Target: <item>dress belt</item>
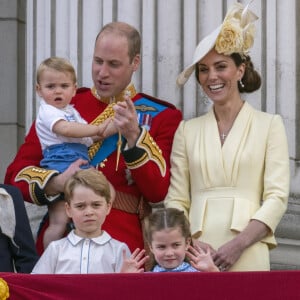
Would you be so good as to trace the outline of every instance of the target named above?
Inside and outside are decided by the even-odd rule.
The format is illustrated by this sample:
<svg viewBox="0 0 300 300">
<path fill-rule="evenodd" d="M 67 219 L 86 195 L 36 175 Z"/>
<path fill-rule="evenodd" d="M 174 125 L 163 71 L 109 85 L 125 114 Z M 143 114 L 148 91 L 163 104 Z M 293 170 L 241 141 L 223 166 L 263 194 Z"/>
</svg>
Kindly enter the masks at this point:
<svg viewBox="0 0 300 300">
<path fill-rule="evenodd" d="M 203 196 L 205 198 L 209 198 L 211 194 L 214 198 L 218 197 L 225 197 L 236 198 L 234 197 L 242 198 L 247 197 L 245 198 L 252 199 L 256 199 L 260 198 L 259 192 L 258 191 L 254 191 L 249 189 L 232 187 L 213 187 L 215 188 L 199 189 L 199 195 Z"/>
</svg>

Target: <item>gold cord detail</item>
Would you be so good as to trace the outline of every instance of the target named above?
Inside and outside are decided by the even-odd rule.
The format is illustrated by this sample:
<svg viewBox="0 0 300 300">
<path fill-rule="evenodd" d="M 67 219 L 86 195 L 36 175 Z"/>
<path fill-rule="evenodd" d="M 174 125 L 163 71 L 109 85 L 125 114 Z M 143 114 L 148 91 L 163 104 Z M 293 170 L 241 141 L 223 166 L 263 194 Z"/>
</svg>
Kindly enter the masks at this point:
<svg viewBox="0 0 300 300">
<path fill-rule="evenodd" d="M 107 119 L 114 116 L 114 114 L 113 105 L 116 103 L 110 103 L 105 109 L 95 120 L 90 123 L 94 125 L 99 125 L 102 123 Z M 97 141 L 99 142 L 96 142 L 89 147 L 89 152 L 88 150 L 89 158 L 92 160 L 95 155 L 100 148 L 102 144 L 102 141 Z"/>
<path fill-rule="evenodd" d="M 109 104 L 106 108 L 95 120 L 90 123 L 94 125 L 99 125 L 105 121 L 107 119 L 111 117 L 114 117 L 114 113 L 113 106 L 116 103 L 120 101 L 124 101 L 125 97 L 125 96 L 129 94 L 132 99 L 137 93 L 133 84 L 134 83 L 130 83 L 121 93 L 116 96 L 108 98 L 100 98 L 95 87 L 91 88 L 91 92 L 95 98 L 96 98 L 102 102 Z M 97 152 L 100 148 L 102 144 L 102 141 L 98 141 L 89 147 L 89 156 L 90 160 L 92 160 Z M 118 168 L 118 162 L 120 154 L 121 146 L 122 143 L 120 131 L 118 134 L 117 150 L 118 152 L 116 167 L 117 170 Z"/>
</svg>

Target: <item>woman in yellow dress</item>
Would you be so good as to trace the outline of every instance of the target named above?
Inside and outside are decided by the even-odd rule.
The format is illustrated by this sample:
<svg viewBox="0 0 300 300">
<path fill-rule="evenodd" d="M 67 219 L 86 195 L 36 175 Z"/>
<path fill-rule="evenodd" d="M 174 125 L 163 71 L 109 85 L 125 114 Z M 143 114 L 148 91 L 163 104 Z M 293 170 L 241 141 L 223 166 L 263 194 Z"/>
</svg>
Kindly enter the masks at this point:
<svg viewBox="0 0 300 300">
<path fill-rule="evenodd" d="M 198 243 L 203 247 L 210 247 L 214 262 L 221 271 L 247 271 L 270 270 L 269 250 L 276 246 L 274 232 L 286 209 L 289 191 L 289 158 L 286 134 L 281 117 L 256 110 L 241 97 L 241 93 L 250 93 L 260 88 L 261 81 L 260 76 L 254 68 L 249 54 L 254 38 L 254 22 L 258 17 L 247 8 L 236 2 L 228 12 L 222 24 L 214 31 L 200 42 L 195 51 L 193 62 L 177 77 L 177 83 L 182 86 L 194 71 L 197 79 L 203 90 L 213 102 L 211 110 L 205 115 L 186 121 L 182 121 L 175 134 L 171 158 L 171 183 L 165 201 L 165 207 L 173 207 L 183 210 L 190 220 L 194 243 Z"/>
</svg>

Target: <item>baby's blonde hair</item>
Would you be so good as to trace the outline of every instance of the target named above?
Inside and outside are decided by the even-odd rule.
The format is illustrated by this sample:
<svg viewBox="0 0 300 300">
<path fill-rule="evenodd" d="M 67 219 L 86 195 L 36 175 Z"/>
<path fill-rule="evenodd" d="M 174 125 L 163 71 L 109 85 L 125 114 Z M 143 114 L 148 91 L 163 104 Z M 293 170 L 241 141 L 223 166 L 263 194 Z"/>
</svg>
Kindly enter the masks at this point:
<svg viewBox="0 0 300 300">
<path fill-rule="evenodd" d="M 48 69 L 52 69 L 57 71 L 59 72 L 66 73 L 71 75 L 71 79 L 74 84 L 77 82 L 76 73 L 74 68 L 71 63 L 67 59 L 59 57 L 49 57 L 42 62 L 37 69 L 36 74 L 36 81 L 38 85 L 43 72 Z"/>
</svg>

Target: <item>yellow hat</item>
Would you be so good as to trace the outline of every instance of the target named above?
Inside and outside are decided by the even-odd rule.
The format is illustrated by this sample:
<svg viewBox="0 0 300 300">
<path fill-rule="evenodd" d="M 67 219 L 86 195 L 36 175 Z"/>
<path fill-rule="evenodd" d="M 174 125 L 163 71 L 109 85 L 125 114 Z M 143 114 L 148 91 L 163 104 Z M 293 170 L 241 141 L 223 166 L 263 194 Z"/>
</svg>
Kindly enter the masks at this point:
<svg viewBox="0 0 300 300">
<path fill-rule="evenodd" d="M 216 51 L 221 54 L 230 55 L 233 53 L 238 53 L 242 56 L 247 55 L 254 42 L 255 28 L 253 22 L 259 18 L 248 8 L 251 1 L 245 7 L 239 3 L 235 3 L 228 11 L 224 19 L 223 23 L 207 36 L 201 40 L 195 50 L 193 57 L 193 62 L 180 73 L 177 78 L 177 84 L 181 86 L 185 84 L 195 69 L 195 64 L 199 62 L 211 49 L 215 48 Z"/>
</svg>

